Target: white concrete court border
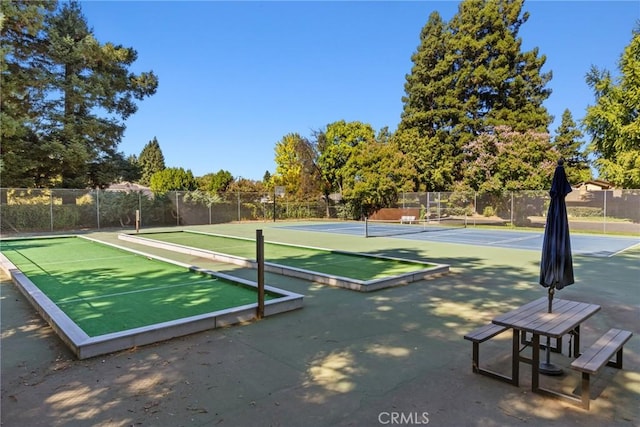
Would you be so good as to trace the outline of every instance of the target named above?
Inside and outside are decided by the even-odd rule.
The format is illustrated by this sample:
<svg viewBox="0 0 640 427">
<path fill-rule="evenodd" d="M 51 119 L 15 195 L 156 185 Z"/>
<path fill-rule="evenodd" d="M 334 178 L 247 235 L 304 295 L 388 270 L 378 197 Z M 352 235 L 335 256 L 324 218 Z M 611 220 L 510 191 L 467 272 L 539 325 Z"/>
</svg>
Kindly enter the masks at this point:
<svg viewBox="0 0 640 427">
<path fill-rule="evenodd" d="M 268 242 L 280 245 L 352 255 L 380 259 L 406 262 L 424 265 L 429 267 L 412 272 L 370 280 L 361 280 L 344 276 L 340 276 L 313 271 L 265 261 L 264 266 L 265 271 L 282 275 L 293 277 L 326 285 L 362 292 L 369 292 L 391 287 L 404 285 L 429 278 L 436 275 L 449 273 L 450 266 L 445 264 L 436 264 L 431 262 L 382 256 L 356 252 L 352 252 L 273 242 Z M 120 233 L 117 238 L 125 241 L 212 260 L 241 266 L 256 269 L 257 261 L 224 253 L 146 238 L 142 233 L 136 234 Z M 183 232 L 235 239 L 252 241 L 251 239 L 190 230 L 183 230 Z"/>
<path fill-rule="evenodd" d="M 159 342 L 195 333 L 254 320 L 257 314 L 258 302 L 254 303 L 189 317 L 98 336 L 90 337 L 49 298 L 21 271 L 0 251 L 0 267 L 12 280 L 17 287 L 43 318 L 79 359 L 89 358 L 135 347 Z M 257 283 L 190 265 L 84 236 L 51 236 L 52 237 L 73 237 L 82 238 L 172 264 L 205 274 L 233 282 L 241 286 L 257 288 Z M 265 290 L 282 296 L 265 302 L 264 317 L 302 308 L 304 295 L 265 285 Z"/>
</svg>

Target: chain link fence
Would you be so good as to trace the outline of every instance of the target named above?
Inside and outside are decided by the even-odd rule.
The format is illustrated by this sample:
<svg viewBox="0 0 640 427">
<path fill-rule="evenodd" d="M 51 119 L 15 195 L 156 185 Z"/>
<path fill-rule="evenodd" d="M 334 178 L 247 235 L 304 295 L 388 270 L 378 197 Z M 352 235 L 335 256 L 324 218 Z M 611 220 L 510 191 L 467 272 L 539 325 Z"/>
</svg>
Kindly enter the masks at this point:
<svg viewBox="0 0 640 427">
<path fill-rule="evenodd" d="M 544 228 L 550 199 L 547 190 L 506 192 L 500 195 L 466 192 L 402 193 L 399 197 L 396 208 L 380 209 L 372 219 L 396 219 L 406 215 L 410 215 L 420 219 L 453 219 L 464 220 L 467 226 L 502 226 L 536 228 Z M 605 234 L 617 234 L 640 235 L 640 190 L 604 190 L 588 191 L 584 189 L 576 189 L 566 196 L 567 209 L 571 230 L 589 232 L 601 232 Z"/>
<path fill-rule="evenodd" d="M 287 195 L 281 197 L 262 193 L 223 193 L 204 201 L 190 196 L 190 192 L 169 192 L 163 195 L 154 194 L 147 190 L 109 189 L 101 190 L 47 189 L 28 189 L 0 188 L 0 231 L 5 235 L 29 233 L 111 229 L 135 229 L 137 218 L 141 227 L 185 226 L 246 221 L 268 221 L 294 219 L 344 219 L 344 205 L 322 198 L 311 201 L 295 200 Z M 401 193 L 395 206 L 379 210 L 370 219 L 388 219 L 397 220 L 406 215 L 414 216 L 418 219 L 442 220 L 446 219 L 464 221 L 467 226 L 544 227 L 549 198 L 547 191 L 504 192 L 500 195 L 469 192 L 441 192 Z M 613 234 L 640 235 L 640 190 L 575 190 L 566 197 L 571 230 Z"/>
</svg>

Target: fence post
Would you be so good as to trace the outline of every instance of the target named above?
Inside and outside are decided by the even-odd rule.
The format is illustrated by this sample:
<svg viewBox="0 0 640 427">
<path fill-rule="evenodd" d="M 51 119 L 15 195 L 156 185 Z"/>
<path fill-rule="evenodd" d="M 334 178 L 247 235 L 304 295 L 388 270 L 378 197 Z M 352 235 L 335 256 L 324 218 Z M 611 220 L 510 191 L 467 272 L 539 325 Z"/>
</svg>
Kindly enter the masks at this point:
<svg viewBox="0 0 640 427">
<path fill-rule="evenodd" d="M 603 195 L 603 233 L 606 234 L 606 222 L 607 214 L 607 195 L 608 191 L 607 190 L 603 190 L 604 194 Z"/>
<path fill-rule="evenodd" d="M 51 189 L 50 192 L 50 227 L 52 233 L 54 230 L 53 208 L 53 189 Z"/>
<path fill-rule="evenodd" d="M 511 227 L 514 227 L 514 193 L 515 192 L 511 191 L 511 202 L 510 213 L 510 217 Z"/>
<path fill-rule="evenodd" d="M 477 191 L 474 191 L 474 216 L 478 215 L 477 197 Z M 475 224 L 475 218 L 474 220 L 474 226 Z"/>
<path fill-rule="evenodd" d="M 142 190 L 141 190 L 139 191 L 138 192 L 138 200 L 139 206 L 138 211 L 139 209 L 139 213 L 140 227 L 142 224 L 142 214 L 143 216 L 142 207 Z"/>
<path fill-rule="evenodd" d="M 100 191 L 99 187 L 96 187 L 96 207 L 97 223 L 97 227 L 99 231 L 100 229 L 100 201 L 99 197 Z"/>
<path fill-rule="evenodd" d="M 264 316 L 265 293 L 264 282 L 264 238 L 261 228 L 256 231 L 256 248 L 257 270 L 257 281 L 258 295 L 257 318 L 261 320 Z"/>
<path fill-rule="evenodd" d="M 179 192 L 177 191 L 175 192 L 176 198 L 176 216 L 177 226 L 179 226 Z"/>
</svg>

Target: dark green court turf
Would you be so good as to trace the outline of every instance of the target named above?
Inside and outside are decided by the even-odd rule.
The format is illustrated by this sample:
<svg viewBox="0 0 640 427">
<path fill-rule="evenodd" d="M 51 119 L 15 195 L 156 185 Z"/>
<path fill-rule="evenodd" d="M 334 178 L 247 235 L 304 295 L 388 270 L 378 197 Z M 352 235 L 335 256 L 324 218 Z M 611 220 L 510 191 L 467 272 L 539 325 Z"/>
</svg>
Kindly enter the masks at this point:
<svg viewBox="0 0 640 427">
<path fill-rule="evenodd" d="M 12 262 L 42 291 L 83 330 L 92 337 L 221 310 L 257 302 L 257 290 L 233 282 L 190 271 L 182 267 L 148 258 L 78 237 L 1 241 L 1 252 Z M 277 297 L 266 292 L 265 301 Z"/>
<path fill-rule="evenodd" d="M 265 242 L 264 253 L 266 262 L 332 275 L 367 281 L 419 271 L 434 266 L 410 261 L 379 258 L 312 248 Z M 256 259 L 256 241 L 183 231 L 181 232 L 147 233 L 139 235 L 145 238 L 227 254 L 249 259 Z"/>
</svg>

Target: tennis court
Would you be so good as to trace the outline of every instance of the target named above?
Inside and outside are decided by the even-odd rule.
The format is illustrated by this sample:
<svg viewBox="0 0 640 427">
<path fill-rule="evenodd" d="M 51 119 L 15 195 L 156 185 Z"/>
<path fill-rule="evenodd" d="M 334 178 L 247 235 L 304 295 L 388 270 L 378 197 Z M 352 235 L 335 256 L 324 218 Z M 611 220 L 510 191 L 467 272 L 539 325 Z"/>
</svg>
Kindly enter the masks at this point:
<svg viewBox="0 0 640 427">
<path fill-rule="evenodd" d="M 265 242 L 264 246 L 266 271 L 297 277 L 316 282 L 361 291 L 371 291 L 424 279 L 435 274 L 446 273 L 449 268 L 445 265 L 419 261 L 334 250 L 313 247 L 270 242 Z M 255 258 L 256 244 L 254 240 L 217 234 L 185 230 L 158 233 L 120 234 L 120 239 L 136 243 L 255 268 Z"/>
<path fill-rule="evenodd" d="M 140 252 L 136 253 L 79 236 L 72 237 L 2 240 L 2 266 L 42 315 L 71 347 L 79 359 L 234 323 L 255 317 L 257 302 L 257 287 L 252 282 L 175 263 L 166 262 Z M 265 315 L 302 307 L 302 296 L 271 287 L 265 287 Z"/>
<path fill-rule="evenodd" d="M 412 224 L 402 224 L 398 222 L 368 222 L 368 232 L 370 237 L 380 236 L 393 238 L 448 243 L 540 251 L 542 247 L 543 231 L 528 231 L 489 229 L 471 226 L 461 227 L 459 223 L 438 225 Z M 597 235 L 572 233 L 571 238 L 573 255 L 578 255 L 602 257 L 609 257 L 629 249 L 640 244 L 640 237 L 624 236 L 601 236 Z M 347 221 L 343 222 L 308 223 L 279 226 L 286 229 L 313 232 L 331 233 L 366 236 L 365 222 Z"/>
</svg>

